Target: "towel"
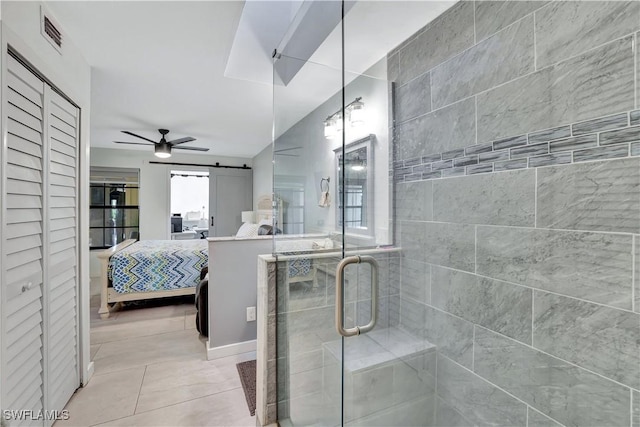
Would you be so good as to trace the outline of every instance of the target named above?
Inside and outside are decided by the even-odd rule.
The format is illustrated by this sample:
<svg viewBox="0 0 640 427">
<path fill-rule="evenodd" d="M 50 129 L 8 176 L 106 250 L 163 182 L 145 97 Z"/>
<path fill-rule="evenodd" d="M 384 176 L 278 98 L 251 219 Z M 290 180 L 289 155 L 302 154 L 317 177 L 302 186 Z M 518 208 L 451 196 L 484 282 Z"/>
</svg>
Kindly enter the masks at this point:
<svg viewBox="0 0 640 427">
<path fill-rule="evenodd" d="M 328 191 L 323 191 L 319 202 L 319 206 L 322 207 L 329 207 L 331 201 L 330 196 Z"/>
</svg>

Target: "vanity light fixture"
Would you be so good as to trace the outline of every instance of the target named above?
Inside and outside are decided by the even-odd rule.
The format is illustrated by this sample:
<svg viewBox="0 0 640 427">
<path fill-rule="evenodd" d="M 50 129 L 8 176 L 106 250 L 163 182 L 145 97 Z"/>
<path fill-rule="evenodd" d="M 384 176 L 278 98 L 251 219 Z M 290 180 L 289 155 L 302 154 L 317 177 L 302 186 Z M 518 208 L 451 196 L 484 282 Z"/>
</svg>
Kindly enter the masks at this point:
<svg viewBox="0 0 640 427">
<path fill-rule="evenodd" d="M 365 162 L 358 157 L 352 161 L 351 169 L 356 172 L 360 171 L 363 171 L 366 167 Z"/>
<path fill-rule="evenodd" d="M 344 110 L 350 127 L 354 127 L 362 125 L 364 122 L 364 104 L 362 101 L 362 97 L 358 97 L 353 101 L 345 106 Z M 340 109 L 327 117 L 324 121 L 324 134 L 325 138 L 329 139 L 333 138 L 342 132 L 344 120 L 343 121 L 342 113 L 343 109 Z"/>
</svg>

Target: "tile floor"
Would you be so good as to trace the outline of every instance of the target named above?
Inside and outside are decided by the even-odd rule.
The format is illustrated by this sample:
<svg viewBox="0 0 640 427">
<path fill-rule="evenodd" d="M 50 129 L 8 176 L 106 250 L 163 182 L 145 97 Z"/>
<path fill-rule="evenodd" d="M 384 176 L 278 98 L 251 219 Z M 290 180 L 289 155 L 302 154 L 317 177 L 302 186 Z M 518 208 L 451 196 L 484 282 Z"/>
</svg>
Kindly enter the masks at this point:
<svg viewBox="0 0 640 427">
<path fill-rule="evenodd" d="M 255 417 L 250 416 L 235 363 L 256 358 L 254 352 L 211 361 L 206 360 L 205 339 L 200 337 L 195 328 L 195 307 L 187 301 L 171 305 L 128 310 L 115 313 L 107 320 L 102 320 L 97 313 L 99 298 L 95 295 L 92 299 L 91 334 L 91 357 L 95 364 L 95 374 L 87 386 L 78 390 L 66 407 L 70 414 L 70 420 L 56 422 L 55 427 L 79 426 L 256 426 Z"/>
</svg>

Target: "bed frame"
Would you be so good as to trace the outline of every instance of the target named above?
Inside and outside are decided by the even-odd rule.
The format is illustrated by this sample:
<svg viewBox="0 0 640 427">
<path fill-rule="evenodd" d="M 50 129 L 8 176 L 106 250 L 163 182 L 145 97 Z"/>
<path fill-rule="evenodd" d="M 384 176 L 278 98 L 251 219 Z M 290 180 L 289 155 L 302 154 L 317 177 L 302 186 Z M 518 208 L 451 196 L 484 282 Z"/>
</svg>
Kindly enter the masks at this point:
<svg viewBox="0 0 640 427">
<path fill-rule="evenodd" d="M 117 310 L 121 302 L 143 300 L 148 299 L 190 295 L 195 295 L 195 287 L 191 287 L 171 290 L 154 291 L 130 293 L 119 293 L 113 289 L 110 285 L 108 277 L 108 270 L 109 258 L 116 253 L 138 241 L 134 239 L 128 239 L 115 246 L 105 250 L 98 254 L 98 258 L 101 264 L 101 304 L 98 312 L 103 320 L 108 318 L 112 310 L 109 304 L 114 304 L 113 310 Z"/>
</svg>

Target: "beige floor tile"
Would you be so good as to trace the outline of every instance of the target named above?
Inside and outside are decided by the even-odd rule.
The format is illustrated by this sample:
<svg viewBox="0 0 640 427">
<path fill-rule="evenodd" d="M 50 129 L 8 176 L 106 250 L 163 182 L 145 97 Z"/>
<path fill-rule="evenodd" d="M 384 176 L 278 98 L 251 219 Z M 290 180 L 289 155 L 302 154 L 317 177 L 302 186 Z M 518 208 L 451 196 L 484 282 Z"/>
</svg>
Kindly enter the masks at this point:
<svg viewBox="0 0 640 427">
<path fill-rule="evenodd" d="M 117 319 L 111 322 L 104 322 L 99 324 L 95 324 L 91 329 L 91 343 L 96 344 L 124 340 L 132 338 L 154 335 L 175 331 L 184 330 L 184 314 L 178 317 L 143 320 L 132 320 L 128 321 L 122 319 L 123 312 Z"/>
<path fill-rule="evenodd" d="M 66 407 L 70 416 L 69 420 L 56 422 L 55 427 L 74 426 L 88 426 L 120 418 L 134 413 L 138 394 L 145 370 L 144 366 L 136 368 L 129 369 L 106 375 L 94 375 L 87 386 L 78 390 Z"/>
<path fill-rule="evenodd" d="M 176 305 L 169 305 L 154 307 L 137 308 L 134 306 L 124 308 L 117 312 L 119 321 L 133 321 L 155 319 L 162 319 L 179 317 L 183 317 L 186 313 L 187 307 L 191 307 L 191 304 L 178 304 Z"/>
<path fill-rule="evenodd" d="M 193 330 L 180 330 L 180 331 L 105 343 L 101 347 L 94 360 L 96 374 L 116 371 L 135 366 L 140 366 L 176 360 L 206 360 L 206 354 L 205 344 L 199 338 L 197 331 Z"/>
<path fill-rule="evenodd" d="M 102 344 L 91 344 L 90 347 L 90 360 L 93 361 L 93 360 L 101 345 Z"/>
<path fill-rule="evenodd" d="M 237 371 L 229 366 L 218 367 L 214 362 L 205 360 L 181 361 L 154 364 L 148 366 L 140 393 L 136 413 L 144 412 L 214 394 L 241 387 L 241 383 Z"/>
<path fill-rule="evenodd" d="M 195 329 L 196 327 L 195 322 L 196 318 L 196 314 L 189 314 L 185 315 L 185 320 L 184 325 L 185 329 Z"/>
<path fill-rule="evenodd" d="M 103 424 L 105 426 L 186 426 L 238 426 L 255 427 L 255 417 L 250 416 L 242 388 L 228 391 L 143 413 L 123 418 Z"/>
</svg>

